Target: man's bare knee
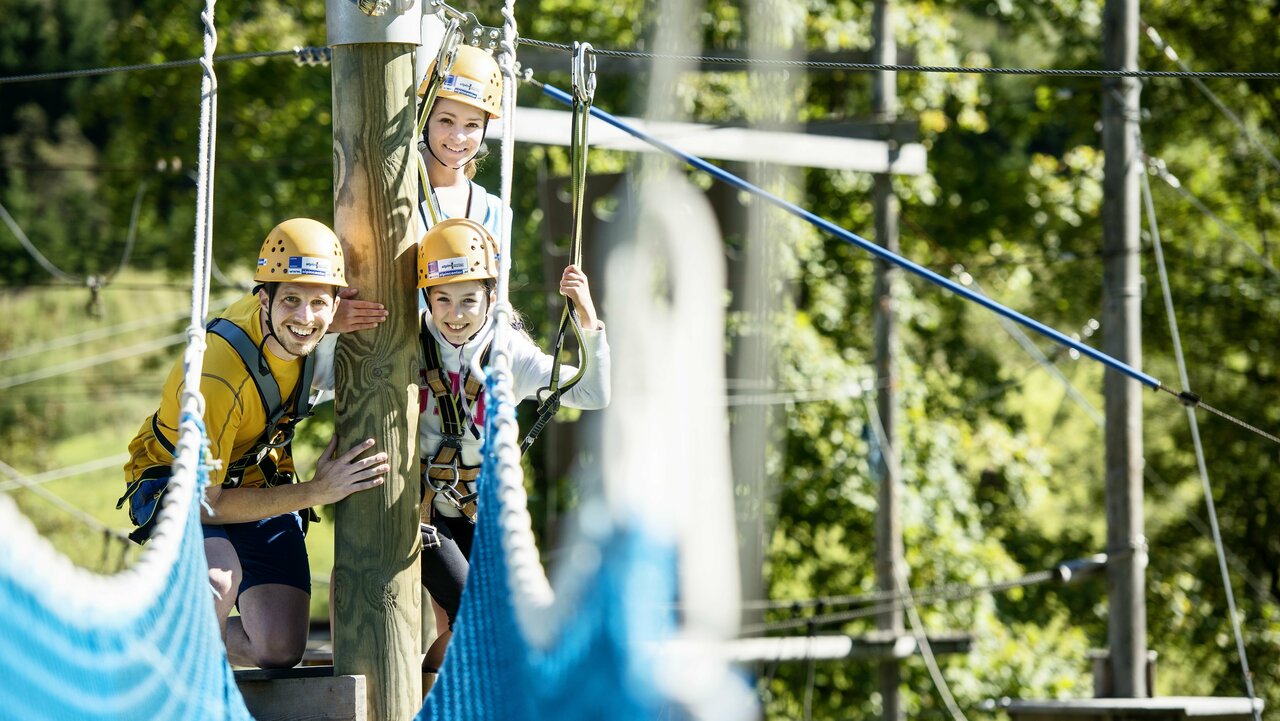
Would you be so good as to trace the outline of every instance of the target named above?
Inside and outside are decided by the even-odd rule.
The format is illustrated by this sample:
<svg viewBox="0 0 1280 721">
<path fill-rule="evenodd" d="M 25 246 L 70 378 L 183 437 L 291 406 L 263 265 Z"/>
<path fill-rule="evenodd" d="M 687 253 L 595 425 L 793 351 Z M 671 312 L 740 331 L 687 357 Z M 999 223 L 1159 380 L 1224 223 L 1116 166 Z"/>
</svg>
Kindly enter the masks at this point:
<svg viewBox="0 0 1280 721">
<path fill-rule="evenodd" d="M 254 647 L 256 659 L 260 668 L 267 669 L 274 669 L 291 668 L 297 665 L 301 660 L 305 650 L 305 638 L 287 638 L 283 637 L 272 639 L 264 639 L 260 642 L 255 642 Z"/>
</svg>

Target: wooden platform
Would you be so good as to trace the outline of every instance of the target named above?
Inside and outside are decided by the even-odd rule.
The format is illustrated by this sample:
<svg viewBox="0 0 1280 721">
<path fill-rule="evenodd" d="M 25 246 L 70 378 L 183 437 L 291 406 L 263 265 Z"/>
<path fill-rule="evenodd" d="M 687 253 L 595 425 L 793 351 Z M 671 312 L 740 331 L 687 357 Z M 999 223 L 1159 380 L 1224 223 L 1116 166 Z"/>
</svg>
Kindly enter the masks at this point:
<svg viewBox="0 0 1280 721">
<path fill-rule="evenodd" d="M 1118 698 L 1098 698 L 1067 700 L 1012 700 L 1005 709 L 1012 721 L 1180 721 L 1186 719 L 1196 719 L 1200 721 L 1252 721 L 1253 715 L 1249 699 L 1229 697 L 1179 697 L 1174 696 L 1140 699 Z M 1261 713 L 1263 701 L 1257 700 L 1258 708 Z"/>
<path fill-rule="evenodd" d="M 257 721 L 367 721 L 367 704 L 365 678 L 361 676 L 333 676 L 333 666 L 309 666 L 289 669 L 273 670 L 254 669 L 235 671 L 235 678 L 248 709 Z"/>
</svg>

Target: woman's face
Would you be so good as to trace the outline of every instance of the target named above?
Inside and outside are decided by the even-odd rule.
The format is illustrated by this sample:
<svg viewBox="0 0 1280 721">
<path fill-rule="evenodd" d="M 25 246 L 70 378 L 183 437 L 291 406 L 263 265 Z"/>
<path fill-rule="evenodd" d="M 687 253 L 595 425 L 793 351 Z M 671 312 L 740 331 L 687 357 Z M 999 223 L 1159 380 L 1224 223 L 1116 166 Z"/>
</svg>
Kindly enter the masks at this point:
<svg viewBox="0 0 1280 721">
<path fill-rule="evenodd" d="M 491 301 L 489 294 L 481 281 L 473 280 L 435 286 L 428 289 L 428 302 L 432 321 L 445 339 L 455 345 L 462 345 L 480 330 L 486 320 Z"/>
<path fill-rule="evenodd" d="M 437 98 L 434 103 L 427 125 L 428 143 L 436 160 L 451 168 L 460 169 L 475 156 L 484 137 L 487 116 L 485 112 L 463 103 L 449 98 Z"/>
</svg>

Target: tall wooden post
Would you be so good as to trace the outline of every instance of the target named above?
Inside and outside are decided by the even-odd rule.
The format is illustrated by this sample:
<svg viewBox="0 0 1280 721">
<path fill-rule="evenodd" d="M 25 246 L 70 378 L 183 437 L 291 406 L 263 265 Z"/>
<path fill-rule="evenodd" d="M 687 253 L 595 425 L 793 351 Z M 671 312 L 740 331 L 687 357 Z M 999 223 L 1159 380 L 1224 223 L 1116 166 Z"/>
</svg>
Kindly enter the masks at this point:
<svg viewBox="0 0 1280 721">
<path fill-rule="evenodd" d="M 896 362 L 897 333 L 893 294 L 898 272 L 894 266 L 878 258 L 875 262 L 874 317 L 877 409 L 884 432 L 886 447 L 881 449 L 876 527 L 876 574 L 878 587 L 883 591 L 896 594 L 904 553 L 899 501 L 900 471 L 898 462 L 896 429 L 898 412 Z M 898 253 L 898 202 L 892 188 L 892 177 L 888 172 L 874 175 L 873 197 L 876 242 L 891 252 Z M 873 18 L 873 63 L 896 64 L 896 44 L 894 36 L 891 0 L 876 0 Z M 899 691 L 901 683 L 900 660 L 888 658 L 879 662 L 879 686 L 883 705 L 881 718 L 885 721 L 903 719 Z M 875 121 L 890 129 L 896 116 L 896 73 L 881 71 L 873 75 L 873 113 Z M 889 635 L 898 636 L 904 632 L 903 614 L 900 606 L 877 616 L 877 628 Z"/>
<path fill-rule="evenodd" d="M 1108 527 L 1109 649 L 1112 673 L 1112 693 L 1119 697 L 1148 697 L 1146 680 L 1146 634 L 1145 569 L 1147 561 L 1144 528 L 1142 473 L 1143 457 L 1141 385 L 1136 381 L 1108 368 L 1104 380 L 1105 410 L 1106 508 Z M 1105 79 L 1103 87 L 1103 135 L 1104 165 L 1103 242 L 1104 270 L 1103 351 L 1135 368 L 1141 368 L 1140 282 L 1139 269 L 1139 162 L 1137 142 L 1139 87 L 1137 79 Z M 1136 70 L 1139 20 L 1138 0 L 1107 0 L 1104 11 L 1104 68 Z"/>
<path fill-rule="evenodd" d="M 417 423 L 416 243 L 414 151 L 414 52 L 420 33 L 420 13 L 416 1 L 403 13 L 365 16 L 351 0 L 329 0 L 327 7 L 332 63 L 335 196 L 335 230 L 344 243 L 349 283 L 360 290 L 360 297 L 385 304 L 390 316 L 379 328 L 340 337 L 336 357 L 338 450 L 345 450 L 361 438 L 372 437 L 389 454 L 391 469 L 382 487 L 353 495 L 337 505 L 334 586 L 335 620 L 334 639 L 335 673 L 364 675 L 368 691 L 368 718 L 372 721 L 402 721 L 413 717 L 421 705 L 420 646 L 421 585 L 419 568 Z"/>
</svg>

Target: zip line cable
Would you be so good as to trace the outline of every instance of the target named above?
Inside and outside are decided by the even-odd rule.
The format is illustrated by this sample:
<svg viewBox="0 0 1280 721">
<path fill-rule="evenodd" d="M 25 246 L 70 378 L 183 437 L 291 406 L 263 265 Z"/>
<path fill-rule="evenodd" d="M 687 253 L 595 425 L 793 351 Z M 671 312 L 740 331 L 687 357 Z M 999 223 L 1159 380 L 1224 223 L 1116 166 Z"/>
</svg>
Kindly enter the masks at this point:
<svg viewBox="0 0 1280 721">
<path fill-rule="evenodd" d="M 207 61 L 203 56 L 179 60 L 154 63 L 145 63 L 121 66 L 106 66 L 77 70 L 41 73 L 15 76 L 0 77 L 0 85 L 27 82 L 67 79 L 116 73 L 173 68 L 200 65 Z M 262 58 L 272 58 L 286 56 L 294 56 L 296 62 L 301 65 L 325 64 L 329 61 L 330 53 L 329 48 L 307 47 L 296 47 L 291 50 L 282 50 L 233 54 L 212 58 L 209 62 L 231 62 Z"/>
<path fill-rule="evenodd" d="M 125 543 L 129 542 L 127 533 L 110 527 L 64 499 L 26 478 L 19 472 L 7 463 L 0 461 L 0 471 L 13 482 L 37 495 L 82 524 L 96 531 L 106 534 L 115 539 Z"/>
<path fill-rule="evenodd" d="M 955 721 L 968 721 L 958 706 L 948 684 L 940 669 L 924 628 L 909 581 L 905 558 L 901 564 L 897 564 L 893 575 L 894 589 L 902 596 L 903 604 L 912 632 L 933 682 L 947 709 Z M 868 393 L 863 398 L 875 439 L 882 452 L 894 460 L 894 465 L 901 466 L 896 447 L 891 441 L 882 422 L 877 405 L 877 399 Z"/>
<path fill-rule="evenodd" d="M 0 354 L 0 363 L 25 357 L 42 354 L 55 350 L 71 347 L 98 340 L 115 337 L 126 333 L 157 325 L 177 322 L 190 316 L 188 310 L 165 316 L 152 316 L 103 328 L 98 328 L 40 343 L 26 344 L 21 348 L 6 352 Z M 222 310 L 241 296 L 219 298 L 212 310 Z"/>
<path fill-rule="evenodd" d="M 1053 374 L 1060 382 L 1064 383 L 1067 396 L 1079 405 L 1101 429 L 1106 420 L 1079 390 L 1071 380 L 1061 373 L 1054 358 L 1055 354 L 1045 357 L 1041 363 L 1048 363 L 1051 367 L 1046 370 L 1059 371 Z M 1243 577 L 1246 583 L 1261 595 L 1272 597 L 1270 587 L 1250 571 L 1245 563 L 1237 556 L 1225 548 L 1230 567 Z M 1157 473 L 1150 464 L 1144 464 L 1143 475 L 1148 482 L 1167 490 L 1172 490 L 1172 485 Z M 1186 520 L 1204 537 L 1213 543 L 1213 534 L 1210 526 L 1195 515 L 1189 515 Z M 909 217 L 904 214 L 902 219 L 909 224 L 937 250 L 950 258 L 948 251 L 939 244 L 920 226 L 910 221 Z M 1091 320 L 1086 329 L 1090 333 L 1098 328 L 1097 322 Z M 1010 332 L 1021 330 L 1010 324 L 1005 327 Z M 1020 385 L 1028 380 L 1026 376 L 1012 385 Z M 963 273 L 963 266 L 957 263 L 952 270 L 959 268 Z M 1006 389 L 1010 384 L 1001 388 Z"/>
<path fill-rule="evenodd" d="M 127 266 L 136 240 L 136 234 L 142 199 L 145 195 L 147 186 L 146 179 L 140 182 L 136 192 L 130 216 L 130 222 L 126 236 L 126 241 L 122 256 L 115 269 L 104 275 L 103 285 L 107 284 L 122 270 Z"/>
<path fill-rule="evenodd" d="M 890 591 L 859 596 L 831 597 L 837 606 L 842 601 L 850 602 L 877 599 L 872 605 L 847 611 L 826 612 L 823 599 L 809 599 L 798 602 L 771 601 L 762 603 L 779 604 L 774 608 L 813 607 L 818 612 L 812 616 L 757 623 L 743 627 L 743 635 L 839 623 L 880 615 L 888 611 L 903 608 L 903 594 Z M 914 593 L 914 602 L 923 605 L 970 599 L 982 595 L 989 595 L 1063 579 L 1064 575 L 1060 569 L 1068 564 L 1061 564 L 1053 570 L 1036 571 L 1016 579 L 980 585 L 954 584 L 933 587 Z M 1090 570 L 1100 569 L 1106 562 L 1087 559 L 1076 563 L 1081 570 L 1079 574 L 1082 578 Z M 1077 576 L 1067 576 L 1067 581 Z"/>
<path fill-rule="evenodd" d="M 1140 78 L 1199 78 L 1280 79 L 1280 72 L 1230 71 L 1195 71 L 1187 70 L 1173 71 L 987 67 L 838 62 L 797 60 L 775 60 L 735 57 L 673 54 L 595 48 L 594 52 L 600 56 L 643 59 L 661 58 L 726 66 L 792 68 L 870 72 L 939 73 L 962 74 L 1054 76 L 1097 78 L 1135 77 Z M 530 38 L 519 38 L 519 44 L 567 53 L 573 51 L 570 45 Z"/>
<path fill-rule="evenodd" d="M 118 348 L 101 354 L 44 367 L 31 371 L 0 378 L 0 390 L 11 388 L 36 381 L 42 380 L 149 353 L 184 343 L 187 338 L 187 332 L 178 333 L 147 341 L 124 348 Z"/>
<path fill-rule="evenodd" d="M 1219 216 L 1215 213 L 1198 197 L 1191 193 L 1179 179 L 1169 171 L 1163 159 L 1144 154 L 1142 156 L 1146 161 L 1149 171 L 1154 173 L 1207 218 L 1215 223 L 1222 233 L 1236 242 L 1276 278 L 1280 278 L 1280 270 Z"/>
<path fill-rule="evenodd" d="M 1062 562 L 1051 568 L 1027 574 L 1019 578 L 977 586 L 960 583 L 943 584 L 915 590 L 913 595 L 917 601 L 923 599 L 962 600 L 979 595 L 997 593 L 1050 581 L 1069 582 L 1085 578 L 1103 569 L 1107 560 L 1106 554 L 1097 554 L 1089 557 Z M 878 591 L 869 593 L 818 597 L 807 599 L 786 600 L 774 599 L 742 602 L 743 610 L 789 610 L 796 612 L 802 609 L 864 604 L 878 604 L 904 600 L 903 594 L 895 591 Z"/>
<path fill-rule="evenodd" d="M 40 252 L 2 203 L 0 203 L 0 217 L 19 241 L 22 246 L 37 263 L 56 279 L 73 284 L 84 284 L 96 291 L 106 287 L 115 276 L 127 266 L 135 243 L 137 226 L 140 213 L 141 203 L 146 191 L 146 180 L 139 183 L 132 206 L 129 226 L 126 235 L 126 242 L 120 259 L 115 268 L 102 276 L 92 275 L 85 277 L 74 276 L 62 270 Z"/>
<path fill-rule="evenodd" d="M 1223 103 L 1208 87 L 1204 82 L 1197 77 L 1191 79 L 1196 86 L 1214 106 L 1236 126 L 1251 145 L 1258 150 L 1273 168 L 1280 171 L 1280 160 L 1259 140 L 1254 132 L 1250 130 L 1240 117 Z M 1155 28 L 1145 23 L 1145 34 L 1160 51 L 1183 71 L 1190 72 L 1191 68 L 1160 35 Z"/>
<path fill-rule="evenodd" d="M 1223 541 L 1219 527 L 1218 518 L 1197 419 L 1193 408 L 1186 409 L 1198 469 L 1202 484 L 1214 545 L 1228 605 L 1228 614 L 1232 627 L 1246 691 L 1250 701 L 1254 721 L 1261 721 L 1239 619 Z M 1190 392 L 1190 385 L 1165 262 L 1149 180 L 1146 174 L 1141 173 L 1142 196 L 1151 234 L 1163 299 L 1181 384 L 1185 392 Z"/>
<path fill-rule="evenodd" d="M 111 468 L 118 469 L 131 458 L 128 453 L 121 453 L 70 466 L 52 470 L 24 477 L 28 484 L 35 486 L 40 486 L 61 479 L 96 472 L 104 469 Z M 10 491 L 25 486 L 14 479 L 6 483 L 0 484 L 0 492 Z"/>
<path fill-rule="evenodd" d="M 1050 361 L 1048 357 L 1032 340 L 1023 329 L 1003 316 L 997 316 L 997 320 L 1007 333 L 1035 360 L 1037 364 L 1052 375 L 1060 384 L 1071 399 L 1099 426 L 1103 425 L 1104 419 L 1101 413 L 1088 399 L 1084 397 L 1071 381 L 1056 364 Z M 977 280 L 964 271 L 964 266 L 957 264 L 960 282 L 966 285 L 972 284 L 977 292 L 986 295 L 985 291 Z"/>
<path fill-rule="evenodd" d="M 596 55 L 611 57 L 643 59 L 661 58 L 735 67 L 764 67 L 863 72 L 887 72 L 1111 78 L 1120 77 L 1202 79 L 1214 78 L 1280 80 L 1280 72 L 1250 71 L 1193 71 L 1189 69 L 1174 71 L 997 67 L 945 66 L 792 60 L 778 60 L 738 57 L 672 54 L 595 48 Z M 0 77 L 0 85 L 27 82 L 57 80 L 116 73 L 184 67 L 201 64 L 200 57 L 180 60 L 119 66 L 107 66 L 75 70 Z M 309 66 L 327 64 L 332 56 L 329 47 L 300 47 L 294 49 L 233 54 L 214 57 L 213 61 L 222 63 L 264 58 L 292 56 L 297 64 Z M 517 38 L 518 44 L 572 54 L 572 45 L 531 38 Z"/>
<path fill-rule="evenodd" d="M 755 196 L 806 221 L 833 236 L 852 244 L 877 257 L 925 279 L 961 297 L 1020 324 L 1155 390 L 1166 392 L 1187 406 L 1202 408 L 1280 446 L 1280 438 L 1207 404 L 1195 394 L 1173 390 L 1152 376 L 1074 339 L 1024 314 L 1018 312 L 860 236 L 722 169 L 629 125 L 593 104 L 589 113 L 606 123 L 682 160 L 688 165 L 730 185 Z M 524 80 L 538 87 L 549 97 L 563 104 L 572 104 L 572 97 L 560 89 L 533 79 L 531 72 L 526 72 Z"/>
<path fill-rule="evenodd" d="M 84 281 L 84 279 L 73 276 L 63 271 L 46 258 L 33 244 L 22 229 L 16 222 L 2 203 L 0 203 L 0 217 L 17 238 L 22 246 L 42 268 L 59 280 L 69 283 L 78 284 Z"/>
</svg>

